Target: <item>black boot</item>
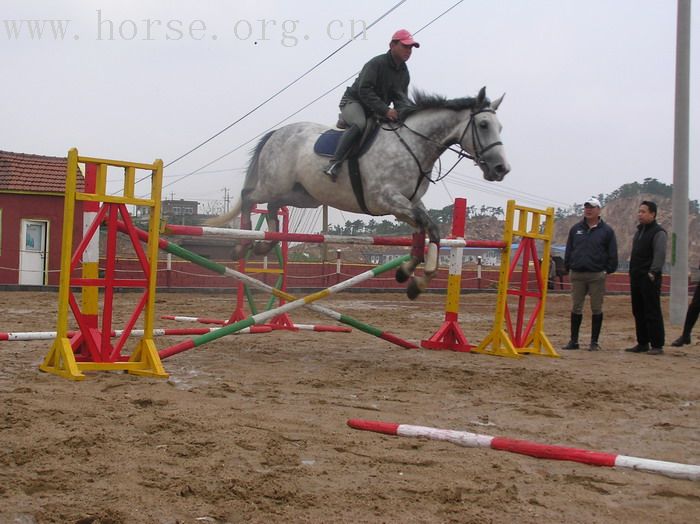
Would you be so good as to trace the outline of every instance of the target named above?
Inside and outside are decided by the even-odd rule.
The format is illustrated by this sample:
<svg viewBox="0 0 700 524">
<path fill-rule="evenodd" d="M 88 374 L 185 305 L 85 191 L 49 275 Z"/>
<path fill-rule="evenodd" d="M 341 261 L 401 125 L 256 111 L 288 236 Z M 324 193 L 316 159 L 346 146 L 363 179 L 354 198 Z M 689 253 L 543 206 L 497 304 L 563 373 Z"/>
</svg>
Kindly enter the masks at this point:
<svg viewBox="0 0 700 524">
<path fill-rule="evenodd" d="M 691 342 L 690 335 L 686 336 L 687 335 L 683 334 L 671 343 L 671 346 L 676 347 L 681 347 L 684 345 L 690 344 Z"/>
<path fill-rule="evenodd" d="M 331 177 L 334 182 L 337 177 L 337 171 L 347 157 L 357 138 L 361 135 L 362 131 L 357 125 L 352 125 L 345 131 L 339 140 L 334 156 L 324 170 L 324 173 Z"/>
<path fill-rule="evenodd" d="M 583 314 L 577 314 L 572 312 L 570 321 L 571 337 L 569 341 L 566 346 L 562 347 L 563 350 L 575 350 L 579 349 L 579 342 L 578 342 L 580 326 L 582 322 Z"/>
<path fill-rule="evenodd" d="M 592 317 L 591 340 L 590 342 L 589 351 L 596 351 L 601 349 L 598 342 L 602 326 L 603 316 L 603 312 L 598 314 L 593 314 Z"/>
</svg>

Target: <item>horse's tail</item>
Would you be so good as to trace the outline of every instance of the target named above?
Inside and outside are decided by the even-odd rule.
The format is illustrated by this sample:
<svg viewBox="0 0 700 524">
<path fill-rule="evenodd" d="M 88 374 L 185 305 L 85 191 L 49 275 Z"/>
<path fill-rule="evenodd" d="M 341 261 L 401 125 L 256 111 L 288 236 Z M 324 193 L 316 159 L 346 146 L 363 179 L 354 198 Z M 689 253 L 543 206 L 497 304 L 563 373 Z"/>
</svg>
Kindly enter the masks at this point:
<svg viewBox="0 0 700 524">
<path fill-rule="evenodd" d="M 251 157 L 247 169 L 243 188 L 241 193 L 241 197 L 235 201 L 232 209 L 225 214 L 206 220 L 205 225 L 216 227 L 221 227 L 230 223 L 241 213 L 243 203 L 243 199 L 247 193 L 253 190 L 257 184 L 258 180 L 258 167 L 259 159 L 262 149 L 275 131 L 273 130 L 264 135 L 256 145 L 251 154 Z M 235 225 L 239 227 L 240 223 Z"/>
<path fill-rule="evenodd" d="M 258 170 L 259 160 L 262 150 L 268 141 L 275 132 L 275 129 L 265 134 L 256 145 L 252 152 L 247 169 L 246 176 L 242 193 L 243 194 L 247 191 L 253 190 L 257 184 L 258 180 Z"/>
</svg>

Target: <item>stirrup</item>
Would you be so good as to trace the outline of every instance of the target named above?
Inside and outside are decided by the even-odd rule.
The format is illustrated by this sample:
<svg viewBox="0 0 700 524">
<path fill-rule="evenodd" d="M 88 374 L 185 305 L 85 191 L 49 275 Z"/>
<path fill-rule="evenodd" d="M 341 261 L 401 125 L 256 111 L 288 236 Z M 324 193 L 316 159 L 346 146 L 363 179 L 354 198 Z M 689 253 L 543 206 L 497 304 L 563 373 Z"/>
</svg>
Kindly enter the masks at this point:
<svg viewBox="0 0 700 524">
<path fill-rule="evenodd" d="M 323 171 L 324 173 L 330 177 L 334 181 L 336 180 L 337 176 L 337 172 L 336 172 L 338 168 L 342 163 L 341 161 L 333 161 L 329 163 L 329 164 Z"/>
</svg>

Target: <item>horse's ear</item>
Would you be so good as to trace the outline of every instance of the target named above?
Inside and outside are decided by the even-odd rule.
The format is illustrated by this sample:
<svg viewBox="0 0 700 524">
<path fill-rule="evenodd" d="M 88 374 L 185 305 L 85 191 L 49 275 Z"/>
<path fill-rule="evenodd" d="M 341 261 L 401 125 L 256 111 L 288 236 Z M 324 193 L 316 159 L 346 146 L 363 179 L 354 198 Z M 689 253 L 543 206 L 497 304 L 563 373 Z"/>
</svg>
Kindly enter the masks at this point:
<svg viewBox="0 0 700 524">
<path fill-rule="evenodd" d="M 505 95 L 505 93 L 491 103 L 491 108 L 495 111 L 497 110 L 503 99 Z"/>
<path fill-rule="evenodd" d="M 478 94 L 477 97 L 477 107 L 481 107 L 483 104 L 486 97 L 486 90 L 485 86 L 480 89 Z"/>
</svg>

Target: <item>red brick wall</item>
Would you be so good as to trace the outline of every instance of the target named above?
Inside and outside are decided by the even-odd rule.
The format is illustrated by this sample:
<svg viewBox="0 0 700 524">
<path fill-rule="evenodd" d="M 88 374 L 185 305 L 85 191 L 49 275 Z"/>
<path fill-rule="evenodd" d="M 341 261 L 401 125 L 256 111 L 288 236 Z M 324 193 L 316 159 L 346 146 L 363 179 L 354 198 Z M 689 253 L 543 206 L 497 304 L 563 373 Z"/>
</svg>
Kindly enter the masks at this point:
<svg viewBox="0 0 700 524">
<path fill-rule="evenodd" d="M 47 262 L 48 278 L 47 285 L 58 285 L 59 280 L 64 200 L 62 196 L 17 194 L 10 194 L 0 193 L 0 209 L 2 209 L 2 224 L 0 254 L 0 284 L 19 284 L 20 227 L 22 219 L 42 220 L 48 222 L 48 258 Z M 76 217 L 73 234 L 74 238 L 74 250 L 82 235 L 82 202 L 76 202 Z"/>
<path fill-rule="evenodd" d="M 288 289 L 316 289 L 328 287 L 350 277 L 370 269 L 375 266 L 359 264 L 342 264 L 340 275 L 336 274 L 336 263 L 330 262 L 325 264 L 317 263 L 290 263 L 288 267 L 287 285 Z M 236 280 L 218 275 L 188 262 L 184 262 L 173 259 L 171 270 L 167 270 L 165 261 L 159 261 L 158 286 L 166 288 L 225 288 L 234 289 L 237 284 Z M 462 290 L 494 289 L 498 287 L 499 270 L 495 268 L 483 269 L 481 280 L 477 278 L 476 268 L 470 267 L 462 271 Z M 389 289 L 402 290 L 406 285 L 395 282 L 393 271 L 363 282 L 359 287 L 363 289 Z M 629 292 L 629 280 L 626 273 L 616 273 L 608 277 L 607 288 L 609 292 Z M 140 276 L 138 262 L 132 259 L 119 259 L 117 269 L 120 278 L 126 278 Z M 431 289 L 440 290 L 446 289 L 448 272 L 446 268 L 441 268 L 431 284 Z M 256 276 L 270 285 L 275 285 L 278 275 L 268 274 Z M 237 263 L 228 261 L 219 262 L 233 269 L 237 269 Z M 568 278 L 564 278 L 564 291 L 570 290 Z M 668 291 L 669 279 L 665 276 L 663 290 Z M 554 290 L 561 291 L 558 279 Z M 250 267 L 260 267 L 260 263 L 254 264 Z M 517 271 L 515 279 L 519 278 Z"/>
</svg>

